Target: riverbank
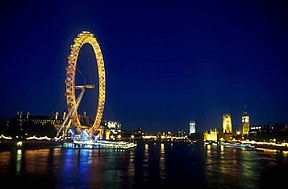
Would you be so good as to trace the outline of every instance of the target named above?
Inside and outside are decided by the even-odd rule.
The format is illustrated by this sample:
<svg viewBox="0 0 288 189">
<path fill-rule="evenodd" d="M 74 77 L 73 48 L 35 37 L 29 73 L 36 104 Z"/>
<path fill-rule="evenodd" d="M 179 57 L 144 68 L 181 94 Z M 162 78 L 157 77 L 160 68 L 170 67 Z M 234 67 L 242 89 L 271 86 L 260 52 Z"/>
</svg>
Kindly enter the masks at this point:
<svg viewBox="0 0 288 189">
<path fill-rule="evenodd" d="M 245 150 L 259 150 L 266 149 L 277 150 L 288 151 L 288 145 L 286 144 L 279 144 L 263 142 L 257 142 L 253 141 L 251 142 L 247 141 L 243 142 L 212 142 L 207 141 L 203 143 L 205 144 L 203 145 L 221 145 L 225 147 L 234 148 L 239 148 Z"/>
<path fill-rule="evenodd" d="M 62 143 L 63 142 L 51 140 L 25 140 L 21 141 L 17 140 L 0 140 L 0 150 L 4 150 L 16 148 L 19 148 L 24 149 L 22 148 L 29 149 L 35 149 L 48 148 L 61 147 Z"/>
<path fill-rule="evenodd" d="M 120 141 L 101 141 L 95 142 L 87 141 L 83 142 L 81 141 L 67 142 L 51 140 L 25 140 L 21 141 L 17 140 L 0 140 L 0 150 L 19 149 L 32 149 L 53 148 L 57 147 L 64 148 L 89 148 L 87 149 L 95 148 L 99 148 L 106 149 L 104 148 L 126 149 L 133 148 L 137 146 L 137 144 L 135 143 Z"/>
</svg>

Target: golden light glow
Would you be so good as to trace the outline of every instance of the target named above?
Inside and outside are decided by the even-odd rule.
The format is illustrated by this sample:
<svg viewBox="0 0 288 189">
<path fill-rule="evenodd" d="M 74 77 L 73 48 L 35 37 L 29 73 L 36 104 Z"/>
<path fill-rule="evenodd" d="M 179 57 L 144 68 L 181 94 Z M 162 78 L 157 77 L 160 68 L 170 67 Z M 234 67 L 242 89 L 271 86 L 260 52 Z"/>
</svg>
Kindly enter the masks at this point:
<svg viewBox="0 0 288 189">
<path fill-rule="evenodd" d="M 224 114 L 223 117 L 223 132 L 226 133 L 231 133 L 232 131 L 232 122 L 231 115 L 229 114 Z"/>
<path fill-rule="evenodd" d="M 204 137 L 204 141 L 217 141 L 218 132 L 217 129 L 210 129 L 209 133 L 208 131 L 206 131 L 203 133 Z"/>
<path fill-rule="evenodd" d="M 249 116 L 247 115 L 243 116 L 242 117 L 242 134 L 244 135 L 245 134 L 249 134 L 250 129 Z"/>
<path fill-rule="evenodd" d="M 98 75 L 99 81 L 98 86 L 99 90 L 98 105 L 95 120 L 92 127 L 88 131 L 97 131 L 100 127 L 100 125 L 103 114 L 104 109 L 106 84 L 105 77 L 105 72 L 103 56 L 99 45 L 96 39 L 92 33 L 86 31 L 82 31 L 74 40 L 74 44 L 71 47 L 71 51 L 68 60 L 68 65 L 66 69 L 67 70 L 66 77 L 66 99 L 68 111 L 73 112 L 74 109 L 76 109 L 75 83 L 75 78 L 77 62 L 79 52 L 82 46 L 87 43 L 93 47 L 94 53 L 96 57 L 98 70 Z M 77 127 L 81 127 L 81 125 L 77 111 L 71 117 L 73 125 Z"/>
<path fill-rule="evenodd" d="M 18 141 L 16 145 L 18 146 L 22 146 L 23 145 L 22 141 L 19 141 L 19 143 Z"/>
</svg>

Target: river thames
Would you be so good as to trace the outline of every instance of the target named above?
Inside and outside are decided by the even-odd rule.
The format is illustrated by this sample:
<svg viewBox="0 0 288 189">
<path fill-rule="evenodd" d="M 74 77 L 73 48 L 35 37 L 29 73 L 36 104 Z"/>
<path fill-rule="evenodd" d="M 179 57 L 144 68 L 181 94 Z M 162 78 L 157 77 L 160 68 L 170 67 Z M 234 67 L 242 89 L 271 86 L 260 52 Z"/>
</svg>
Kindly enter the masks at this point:
<svg viewBox="0 0 288 189">
<path fill-rule="evenodd" d="M 140 142 L 137 147 L 127 150 L 99 149 L 79 149 L 60 148 L 24 149 L 18 148 L 0 151 L 0 177 L 1 185 L 8 185 L 10 189 L 15 187 L 34 188 L 90 188 L 107 189 L 160 188 L 216 188 L 226 189 L 224 188 L 243 189 L 268 188 L 286 185 L 286 181 L 288 173 L 288 152 L 276 150 L 245 150 L 214 145 L 205 145 L 193 144 L 186 142 Z"/>
</svg>

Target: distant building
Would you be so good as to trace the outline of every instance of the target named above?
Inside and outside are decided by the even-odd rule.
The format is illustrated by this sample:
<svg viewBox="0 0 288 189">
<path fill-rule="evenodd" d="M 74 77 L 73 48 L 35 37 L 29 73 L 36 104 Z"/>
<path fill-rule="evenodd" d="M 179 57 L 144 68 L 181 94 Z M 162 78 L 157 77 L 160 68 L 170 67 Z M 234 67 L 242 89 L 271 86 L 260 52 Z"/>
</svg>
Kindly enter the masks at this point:
<svg viewBox="0 0 288 189">
<path fill-rule="evenodd" d="M 21 112 L 17 112 L 16 120 L 22 125 L 23 123 L 27 122 L 31 122 L 35 124 L 37 124 L 44 125 L 48 123 L 52 124 L 57 131 L 62 127 L 63 122 L 68 114 L 64 111 L 62 116 L 60 116 L 59 112 L 55 112 L 55 114 L 53 115 L 34 115 L 29 112 L 28 111 L 25 115 Z M 122 131 L 122 126 L 120 122 L 108 120 L 103 120 L 100 126 L 97 130 L 99 131 L 100 137 L 101 138 L 108 140 L 113 139 L 111 140 L 118 139 L 115 137 L 121 137 Z M 81 126 L 76 128 L 71 125 L 70 124 L 70 128 L 77 130 L 77 132 L 84 129 L 88 129 L 92 127 L 93 120 L 88 116 L 86 111 L 85 110 L 82 114 L 78 114 L 78 117 L 81 124 Z"/>
<path fill-rule="evenodd" d="M 178 130 L 177 132 L 177 136 L 180 137 L 185 137 L 186 135 L 185 131 L 183 130 Z"/>
<path fill-rule="evenodd" d="M 262 125 L 258 125 L 256 126 L 251 126 L 250 130 L 249 128 L 249 133 L 251 134 L 255 134 L 260 133 L 263 128 L 263 126 Z"/>
<path fill-rule="evenodd" d="M 190 121 L 189 124 L 189 135 L 195 133 L 196 131 L 196 127 L 195 129 L 196 123 L 195 121 Z"/>
<path fill-rule="evenodd" d="M 218 132 L 216 128 L 214 129 L 210 129 L 209 131 L 205 131 L 203 134 L 204 141 L 209 141 L 213 142 L 211 141 L 217 142 L 218 138 Z"/>
<path fill-rule="evenodd" d="M 103 124 L 103 126 L 107 128 L 112 132 L 110 133 L 116 135 L 121 133 L 121 129 L 122 127 L 120 122 L 113 121 L 109 120 L 104 120 L 102 124 Z"/>
<path fill-rule="evenodd" d="M 56 125 L 61 125 L 63 121 L 64 120 L 60 117 L 59 116 L 59 112 L 56 112 L 55 115 L 49 116 L 51 115 L 33 115 L 29 112 L 25 115 L 21 112 L 17 112 L 17 121 L 22 122 L 26 122 L 30 121 L 36 124 L 40 124 L 43 125 L 47 123 L 50 123 L 55 126 Z"/>
<path fill-rule="evenodd" d="M 246 106 L 245 106 L 242 118 L 242 135 L 245 135 L 249 134 L 250 128 L 249 116 L 247 110 L 246 111 Z"/>
<path fill-rule="evenodd" d="M 89 127 L 90 127 L 92 126 L 92 122 L 87 114 L 86 110 L 84 110 L 82 114 L 78 114 L 78 117 L 81 124 L 82 125 Z"/>
<path fill-rule="evenodd" d="M 223 116 L 223 133 L 232 133 L 232 122 L 231 115 L 227 113 L 226 112 Z"/>
</svg>

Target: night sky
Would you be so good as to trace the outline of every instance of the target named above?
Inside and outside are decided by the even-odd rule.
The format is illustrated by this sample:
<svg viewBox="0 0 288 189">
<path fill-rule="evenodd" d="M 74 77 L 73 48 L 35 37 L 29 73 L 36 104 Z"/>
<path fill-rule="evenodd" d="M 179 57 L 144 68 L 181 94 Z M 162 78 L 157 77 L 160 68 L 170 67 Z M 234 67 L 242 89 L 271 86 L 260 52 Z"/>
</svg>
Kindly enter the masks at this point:
<svg viewBox="0 0 288 189">
<path fill-rule="evenodd" d="M 12 1 L 1 2 L 0 10 L 1 58 L 0 82 L 1 89 L 0 118 L 14 117 L 18 111 L 29 112 L 35 115 L 52 115 L 57 111 L 65 111 L 65 79 L 67 60 L 74 37 L 83 30 L 91 31 L 96 37 L 102 49 L 105 63 L 107 92 L 103 119 L 113 120 L 121 122 L 124 130 L 135 130 L 140 127 L 145 131 L 176 131 L 180 129 L 188 131 L 189 120 L 196 120 L 196 131 L 207 130 L 211 128 L 221 127 L 223 112 L 232 113 L 232 129 L 240 129 L 243 110 L 246 104 L 252 125 L 282 122 L 288 123 L 288 76 L 287 71 L 288 55 L 288 8 L 284 1 L 242 1 L 187 1 L 110 1 L 106 0 L 88 1 Z"/>
</svg>

